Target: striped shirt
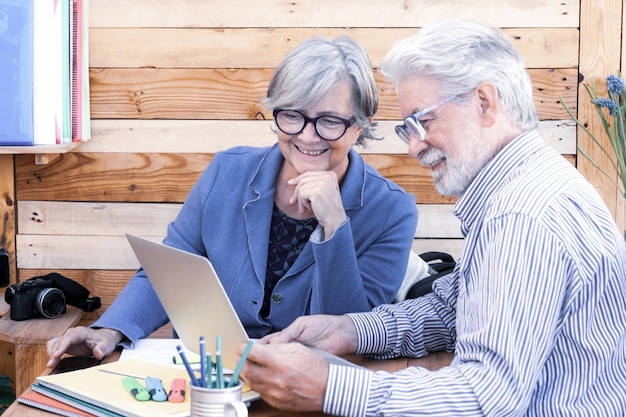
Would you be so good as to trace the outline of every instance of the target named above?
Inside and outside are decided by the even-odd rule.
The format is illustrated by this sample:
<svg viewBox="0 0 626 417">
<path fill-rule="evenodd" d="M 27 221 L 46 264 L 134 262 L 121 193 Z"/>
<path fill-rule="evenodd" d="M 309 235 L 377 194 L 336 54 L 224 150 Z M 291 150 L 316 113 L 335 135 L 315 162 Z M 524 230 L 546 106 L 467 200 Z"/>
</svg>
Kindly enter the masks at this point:
<svg viewBox="0 0 626 417">
<path fill-rule="evenodd" d="M 330 365 L 323 410 L 330 414 L 356 416 L 426 415 L 431 416 L 626 416 L 626 244 L 609 211 L 596 191 L 569 162 L 545 144 L 535 131 L 529 131 L 512 141 L 487 164 L 455 206 L 455 214 L 461 221 L 465 245 L 455 271 L 435 283 L 434 292 L 424 297 L 393 305 L 383 305 L 369 313 L 349 314 L 358 328 L 359 352 L 383 359 L 399 356 L 420 357 L 430 351 L 455 350 L 455 356 L 450 366 L 435 372 L 417 366 L 393 373 Z"/>
</svg>

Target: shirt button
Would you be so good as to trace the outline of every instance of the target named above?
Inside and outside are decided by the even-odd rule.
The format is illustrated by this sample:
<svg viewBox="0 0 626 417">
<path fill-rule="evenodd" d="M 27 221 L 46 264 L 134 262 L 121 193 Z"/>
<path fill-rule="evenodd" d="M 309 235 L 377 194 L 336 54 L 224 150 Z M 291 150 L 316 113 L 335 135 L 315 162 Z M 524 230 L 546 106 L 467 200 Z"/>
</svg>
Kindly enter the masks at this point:
<svg viewBox="0 0 626 417">
<path fill-rule="evenodd" d="M 279 293 L 276 293 L 272 294 L 272 301 L 277 304 L 281 303 L 282 301 L 282 295 Z"/>
</svg>

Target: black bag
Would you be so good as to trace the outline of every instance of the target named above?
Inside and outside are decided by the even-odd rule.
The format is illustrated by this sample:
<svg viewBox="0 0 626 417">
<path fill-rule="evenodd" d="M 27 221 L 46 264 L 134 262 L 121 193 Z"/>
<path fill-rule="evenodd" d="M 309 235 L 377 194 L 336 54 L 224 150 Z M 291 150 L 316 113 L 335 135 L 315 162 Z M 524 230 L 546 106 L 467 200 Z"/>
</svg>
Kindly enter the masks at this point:
<svg viewBox="0 0 626 417">
<path fill-rule="evenodd" d="M 411 286 L 406 295 L 406 299 L 416 298 L 432 292 L 432 286 L 434 281 L 439 278 L 448 274 L 454 270 L 456 263 L 453 257 L 449 254 L 442 252 L 431 251 L 433 252 L 426 252 L 419 255 L 423 260 L 427 262 L 434 271 L 435 272 L 427 277 L 422 279 Z"/>
</svg>

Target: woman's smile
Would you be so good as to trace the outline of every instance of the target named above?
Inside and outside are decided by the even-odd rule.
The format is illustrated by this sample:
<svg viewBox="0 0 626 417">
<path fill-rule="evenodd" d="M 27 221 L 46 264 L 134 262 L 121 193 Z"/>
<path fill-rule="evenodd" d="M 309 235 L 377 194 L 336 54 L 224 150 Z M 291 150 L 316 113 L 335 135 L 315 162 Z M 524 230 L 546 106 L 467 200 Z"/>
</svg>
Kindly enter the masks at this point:
<svg viewBox="0 0 626 417">
<path fill-rule="evenodd" d="M 300 153 L 310 156 L 318 156 L 328 151 L 328 149 L 316 150 L 308 150 L 298 146 L 294 144 L 294 147 L 296 147 Z"/>
</svg>

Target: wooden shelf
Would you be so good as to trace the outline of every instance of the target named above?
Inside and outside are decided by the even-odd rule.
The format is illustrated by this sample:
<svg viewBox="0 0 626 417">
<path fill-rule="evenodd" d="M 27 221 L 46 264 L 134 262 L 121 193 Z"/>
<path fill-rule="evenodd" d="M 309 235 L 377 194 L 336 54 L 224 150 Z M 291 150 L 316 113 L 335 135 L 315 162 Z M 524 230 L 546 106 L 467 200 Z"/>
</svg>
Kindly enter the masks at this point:
<svg viewBox="0 0 626 417">
<path fill-rule="evenodd" d="M 44 145 L 22 146 L 0 146 L 0 154 L 31 154 L 35 155 L 35 163 L 39 165 L 48 164 L 51 160 L 49 155 L 57 155 L 71 151 L 79 145 L 79 142 L 74 142 L 72 143 L 53 145 Z"/>
<path fill-rule="evenodd" d="M 58 153 L 65 153 L 70 151 L 78 145 L 77 141 L 72 143 L 63 144 L 55 145 L 44 145 L 22 146 L 0 146 L 0 154 L 35 154 Z"/>
</svg>

